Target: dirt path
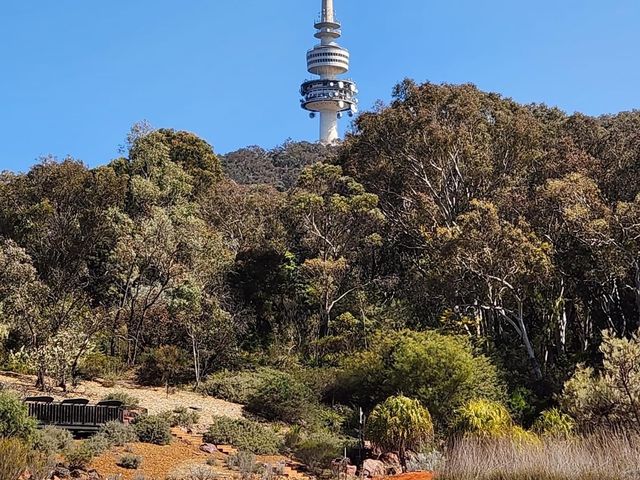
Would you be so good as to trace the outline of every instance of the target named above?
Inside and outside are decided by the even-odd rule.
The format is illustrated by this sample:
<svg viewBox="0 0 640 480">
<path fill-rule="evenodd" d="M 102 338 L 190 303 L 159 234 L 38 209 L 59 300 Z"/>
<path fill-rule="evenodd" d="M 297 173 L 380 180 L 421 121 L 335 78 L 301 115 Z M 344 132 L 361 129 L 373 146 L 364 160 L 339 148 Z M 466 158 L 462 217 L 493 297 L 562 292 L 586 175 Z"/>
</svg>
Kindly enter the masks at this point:
<svg viewBox="0 0 640 480">
<path fill-rule="evenodd" d="M 206 425 L 211 423 L 212 416 L 224 416 L 234 418 L 242 418 L 242 405 L 237 404 L 201 395 L 192 391 L 180 390 L 167 396 L 164 388 L 143 387 L 128 381 L 120 382 L 115 387 L 109 388 L 102 386 L 99 382 L 85 381 L 76 387 L 69 387 L 69 391 L 64 393 L 57 389 L 47 394 L 59 400 L 65 398 L 87 398 L 93 403 L 101 400 L 110 393 L 117 392 L 125 392 L 139 399 L 141 407 L 146 408 L 152 414 L 175 409 L 177 407 L 195 407 L 199 409 L 201 414 L 200 425 Z M 19 392 L 21 396 L 40 395 L 41 393 L 33 387 L 35 380 L 35 376 L 14 374 L 7 372 L 0 372 L 0 383 L 4 384 L 10 388 Z"/>
</svg>

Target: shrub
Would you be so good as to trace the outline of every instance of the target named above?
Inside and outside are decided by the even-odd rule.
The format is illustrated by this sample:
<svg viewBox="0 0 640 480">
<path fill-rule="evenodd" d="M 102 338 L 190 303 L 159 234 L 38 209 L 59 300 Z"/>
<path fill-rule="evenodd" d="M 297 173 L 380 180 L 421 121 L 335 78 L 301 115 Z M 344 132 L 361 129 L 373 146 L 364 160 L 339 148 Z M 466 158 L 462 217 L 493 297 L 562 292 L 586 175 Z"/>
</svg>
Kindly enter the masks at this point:
<svg viewBox="0 0 640 480">
<path fill-rule="evenodd" d="M 539 435 L 546 437 L 567 438 L 571 437 L 575 428 L 575 421 L 570 416 L 555 408 L 542 412 L 538 419 L 535 421 L 532 429 Z"/>
<path fill-rule="evenodd" d="M 7 391 L 2 391 L 0 394 L 0 438 L 15 437 L 24 440 L 30 440 L 36 432 L 36 421 L 28 415 L 28 408 L 14 393 Z"/>
<path fill-rule="evenodd" d="M 433 424 L 428 410 L 421 405 L 419 401 L 402 396 L 389 397 L 389 398 L 374 408 L 369 417 L 367 424 L 367 434 L 374 444 L 388 451 L 398 451 L 402 466 L 406 469 L 406 450 L 417 450 L 431 443 L 434 435 Z"/>
<path fill-rule="evenodd" d="M 612 332 L 605 331 L 600 349 L 603 356 L 603 370 L 597 373 L 591 368 L 579 365 L 573 377 L 566 382 L 561 400 L 562 407 L 577 423 L 583 430 L 590 430 L 596 427 L 623 429 L 631 431 L 640 431 L 640 374 L 640 338 L 637 333 L 630 339 L 617 339 Z"/>
<path fill-rule="evenodd" d="M 327 432 L 317 432 L 304 437 L 294 445 L 293 450 L 295 457 L 314 471 L 318 472 L 329 467 L 332 460 L 340 456 L 344 445 L 344 441 L 338 437 Z"/>
<path fill-rule="evenodd" d="M 134 428 L 130 425 L 126 425 L 117 421 L 113 421 L 107 423 L 101 427 L 100 432 L 108 442 L 110 446 L 123 446 L 129 443 L 137 441 L 137 434 Z"/>
<path fill-rule="evenodd" d="M 513 427 L 513 421 L 507 409 L 502 404 L 485 400 L 472 400 L 462 407 L 458 409 L 456 416 L 456 426 L 458 431 L 462 433 L 488 437 L 496 437 L 508 435 L 511 431 Z"/>
<path fill-rule="evenodd" d="M 41 430 L 37 431 L 34 437 L 34 442 L 33 446 L 35 450 L 41 452 L 47 456 L 51 456 L 59 453 L 63 453 L 69 450 L 72 446 L 73 440 L 71 433 L 63 429 L 51 426 L 47 426 Z"/>
<path fill-rule="evenodd" d="M 174 427 L 178 426 L 186 428 L 191 428 L 195 424 L 197 424 L 200 418 L 200 414 L 196 411 L 188 409 L 185 407 L 180 407 L 167 414 L 167 415 L 170 420 L 170 425 Z"/>
<path fill-rule="evenodd" d="M 122 402 L 125 408 L 131 410 L 135 409 L 139 407 L 140 402 L 138 398 L 129 394 L 125 392 L 120 391 L 118 392 L 113 392 L 109 394 L 102 399 L 104 401 L 118 401 Z"/>
<path fill-rule="evenodd" d="M 290 423 L 302 423 L 313 421 L 317 414 L 318 403 L 312 392 L 307 386 L 295 379 L 292 375 L 281 373 L 268 382 L 263 383 L 249 399 L 246 409 L 268 420 L 278 420 Z"/>
<path fill-rule="evenodd" d="M 138 456 L 130 454 L 123 455 L 118 461 L 117 465 L 123 468 L 130 469 L 134 469 L 134 470 L 139 468 L 142 462 L 142 458 Z"/>
<path fill-rule="evenodd" d="M 83 443 L 69 450 L 65 455 L 65 459 L 67 464 L 70 469 L 86 469 L 96 455 L 94 449 L 86 443 Z"/>
<path fill-rule="evenodd" d="M 204 436 L 205 443 L 220 444 L 230 444 L 241 450 L 243 450 L 260 455 L 265 455 L 278 453 L 282 443 L 281 439 L 273 429 L 269 427 L 253 421 L 244 419 L 232 419 L 225 417 L 215 417 L 208 431 Z"/>
<path fill-rule="evenodd" d="M 88 439 L 84 441 L 83 446 L 93 454 L 93 456 L 97 456 L 101 454 L 113 446 L 110 439 L 103 433 L 97 433 Z"/>
<path fill-rule="evenodd" d="M 255 471 L 257 466 L 256 463 L 256 458 L 254 454 L 250 452 L 246 451 L 239 451 L 237 454 L 233 455 L 228 458 L 227 463 L 230 468 L 237 468 L 240 473 L 242 479 L 249 479 Z"/>
<path fill-rule="evenodd" d="M 84 356 L 79 366 L 78 375 L 82 378 L 89 380 L 93 380 L 99 378 L 119 377 L 124 372 L 125 368 L 123 361 L 119 358 L 106 355 L 100 352 L 93 352 Z"/>
<path fill-rule="evenodd" d="M 451 420 L 450 412 L 462 406 L 473 398 L 484 398 L 502 401 L 506 395 L 499 379 L 497 370 L 486 357 L 475 354 L 469 341 L 461 337 L 440 334 L 432 331 L 418 332 L 406 330 L 398 332 L 381 332 L 373 336 L 370 347 L 366 350 L 349 356 L 342 361 L 342 371 L 338 374 L 334 391 L 335 399 L 344 403 L 361 405 L 365 409 L 372 408 L 390 396 L 402 394 L 417 399 L 428 409 L 437 425 L 449 428 Z"/>
<path fill-rule="evenodd" d="M 191 366 L 188 357 L 184 351 L 174 346 L 166 345 L 146 352 L 141 359 L 141 364 L 137 372 L 138 381 L 144 385 L 165 386 L 168 391 L 170 385 L 174 385 L 178 383 L 184 382 L 191 378 Z"/>
<path fill-rule="evenodd" d="M 265 382 L 271 381 L 274 377 L 280 374 L 280 372 L 267 368 L 263 368 L 256 371 L 244 371 L 234 372 L 225 370 L 209 376 L 201 387 L 201 391 L 206 394 L 213 397 L 236 403 L 246 404 L 249 400 Z"/>
<path fill-rule="evenodd" d="M 27 466 L 29 450 L 27 446 L 19 440 L 15 438 L 0 438 L 0 479 L 18 479 L 21 475 Z"/>
<path fill-rule="evenodd" d="M 169 444 L 171 440 L 170 423 L 166 417 L 161 415 L 145 415 L 137 418 L 134 424 L 134 428 L 139 440 L 144 443 L 149 443 L 159 445 L 165 445 Z"/>
</svg>

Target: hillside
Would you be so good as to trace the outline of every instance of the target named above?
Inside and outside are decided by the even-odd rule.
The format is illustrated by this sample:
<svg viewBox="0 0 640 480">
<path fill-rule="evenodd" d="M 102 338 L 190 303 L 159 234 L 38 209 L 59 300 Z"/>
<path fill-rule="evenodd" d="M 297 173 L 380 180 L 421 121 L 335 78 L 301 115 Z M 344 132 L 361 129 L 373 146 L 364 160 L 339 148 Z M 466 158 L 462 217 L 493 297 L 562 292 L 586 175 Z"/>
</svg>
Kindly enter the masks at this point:
<svg viewBox="0 0 640 480">
<path fill-rule="evenodd" d="M 243 451 L 291 454 L 321 478 L 345 449 L 354 463 L 386 457 L 368 471 L 373 477 L 399 470 L 439 470 L 442 479 L 466 480 L 465 454 L 491 459 L 491 448 L 501 448 L 517 462 L 540 461 L 565 450 L 589 473 L 598 469 L 584 452 L 622 451 L 618 464 L 632 469 L 639 446 L 616 435 L 640 430 L 640 111 L 597 117 L 567 113 L 544 105 L 524 105 L 469 85 L 418 84 L 407 79 L 394 89 L 392 102 L 357 117 L 351 134 L 336 148 L 290 141 L 270 152 L 254 146 L 218 158 L 211 145 L 187 131 L 133 129 L 124 156 L 92 169 L 73 159 L 43 161 L 24 174 L 4 173 L 0 177 L 0 366 L 23 375 L 39 390 L 99 397 L 105 392 L 95 379 L 138 393 L 153 414 L 192 404 L 204 406 L 203 424 L 219 444 L 239 443 Z M 524 460 L 512 445 L 543 445 Z M 240 423 L 218 424 L 217 412 Z M 574 480 L 575 472 L 565 473 L 547 478 Z"/>
</svg>

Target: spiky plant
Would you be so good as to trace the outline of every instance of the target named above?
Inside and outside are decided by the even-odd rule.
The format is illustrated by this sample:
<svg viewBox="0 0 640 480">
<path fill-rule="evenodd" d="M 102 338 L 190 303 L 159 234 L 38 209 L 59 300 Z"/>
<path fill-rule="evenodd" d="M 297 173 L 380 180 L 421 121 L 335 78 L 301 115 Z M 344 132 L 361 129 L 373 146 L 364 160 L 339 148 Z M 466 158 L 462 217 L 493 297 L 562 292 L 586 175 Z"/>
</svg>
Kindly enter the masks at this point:
<svg viewBox="0 0 640 480">
<path fill-rule="evenodd" d="M 376 446 L 388 451 L 398 451 L 399 457 L 402 467 L 406 472 L 406 450 L 411 449 L 417 449 L 433 441 L 434 433 L 432 420 L 429 411 L 417 400 L 402 396 L 393 396 L 388 398 L 382 403 L 376 406 L 370 415 L 367 424 L 367 436 Z"/>
</svg>

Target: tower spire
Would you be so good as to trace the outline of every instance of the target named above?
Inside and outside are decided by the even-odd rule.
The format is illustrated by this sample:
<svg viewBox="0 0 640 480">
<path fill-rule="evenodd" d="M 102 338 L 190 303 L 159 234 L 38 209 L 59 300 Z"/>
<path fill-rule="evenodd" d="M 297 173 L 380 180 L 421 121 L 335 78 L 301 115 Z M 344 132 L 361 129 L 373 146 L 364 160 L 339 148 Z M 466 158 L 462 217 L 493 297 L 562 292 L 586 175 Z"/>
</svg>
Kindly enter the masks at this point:
<svg viewBox="0 0 640 480">
<path fill-rule="evenodd" d="M 322 5 L 322 18 L 323 22 L 334 22 L 334 4 L 333 0 L 323 0 Z"/>
<path fill-rule="evenodd" d="M 338 126 L 338 120 L 346 111 L 351 117 L 357 112 L 356 85 L 353 81 L 337 78 L 349 70 L 349 52 L 337 44 L 336 40 L 341 36 L 341 25 L 336 19 L 334 9 L 334 0 L 322 0 L 322 9 L 320 19 L 314 26 L 317 30 L 315 37 L 319 39 L 320 43 L 307 52 L 307 68 L 310 74 L 318 75 L 319 79 L 309 80 L 302 84 L 300 92 L 302 96 L 301 103 L 302 108 L 308 111 L 313 119 L 318 112 L 320 116 L 320 142 L 324 144 L 333 144 L 339 139 Z"/>
</svg>

